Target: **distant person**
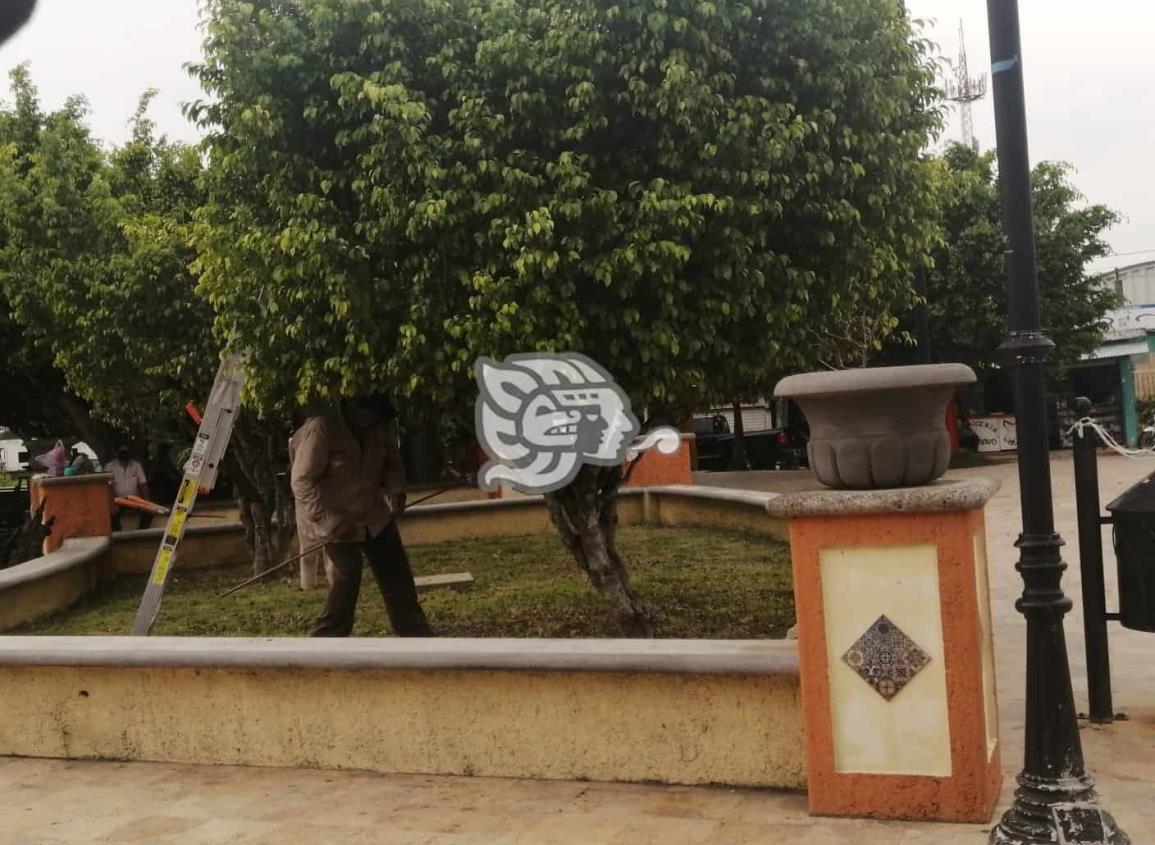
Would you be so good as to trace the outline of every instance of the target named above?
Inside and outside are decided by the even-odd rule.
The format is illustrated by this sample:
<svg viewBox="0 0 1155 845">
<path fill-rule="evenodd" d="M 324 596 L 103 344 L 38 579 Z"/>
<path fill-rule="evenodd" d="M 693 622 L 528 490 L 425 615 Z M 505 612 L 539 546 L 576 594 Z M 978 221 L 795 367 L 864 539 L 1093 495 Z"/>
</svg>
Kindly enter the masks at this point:
<svg viewBox="0 0 1155 845">
<path fill-rule="evenodd" d="M 302 550 L 324 542 L 330 588 L 326 602 L 310 633 L 317 637 L 343 637 L 351 634 L 362 579 L 363 559 L 367 559 L 380 588 L 393 629 L 398 635 L 413 637 L 432 636 L 420 603 L 410 565 L 395 520 L 405 505 L 405 476 L 397 442 L 386 425 L 397 414 L 385 399 L 364 399 L 343 403 L 336 411 L 310 416 L 290 439 L 291 484 L 296 502 L 296 519 Z"/>
<path fill-rule="evenodd" d="M 72 459 L 69 466 L 73 475 L 83 475 L 95 473 L 95 468 L 89 456 L 77 449 L 72 449 Z"/>
<path fill-rule="evenodd" d="M 136 496 L 150 501 L 150 492 L 148 482 L 142 465 L 132 457 L 128 446 L 122 445 L 117 450 L 115 459 L 110 461 L 106 469 L 113 475 L 113 497 Z M 112 526 L 114 531 L 123 530 L 121 518 L 123 509 L 114 504 L 112 515 Z M 151 526 L 152 513 L 141 513 L 139 528 L 144 529 Z"/>
</svg>

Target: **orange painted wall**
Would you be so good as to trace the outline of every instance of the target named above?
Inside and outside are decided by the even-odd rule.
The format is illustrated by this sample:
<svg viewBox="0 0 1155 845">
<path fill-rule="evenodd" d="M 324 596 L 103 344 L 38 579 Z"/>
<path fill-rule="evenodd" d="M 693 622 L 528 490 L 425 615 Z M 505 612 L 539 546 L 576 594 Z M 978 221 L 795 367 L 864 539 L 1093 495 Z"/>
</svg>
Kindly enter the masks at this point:
<svg viewBox="0 0 1155 845">
<path fill-rule="evenodd" d="M 41 501 L 45 501 L 44 520 L 55 517 L 50 535 L 45 540 L 43 549 L 46 554 L 59 548 L 65 539 L 76 537 L 105 536 L 111 533 L 111 476 L 104 474 L 51 478 L 36 475 L 32 480 L 30 491 L 32 507 L 37 507 Z"/>
<path fill-rule="evenodd" d="M 693 442 L 692 438 L 683 437 L 677 451 L 670 455 L 664 454 L 655 449 L 644 452 L 637 460 L 626 487 L 648 487 L 670 485 L 692 485 L 692 474 L 691 455 Z M 631 467 L 627 463 L 627 470 Z"/>
</svg>

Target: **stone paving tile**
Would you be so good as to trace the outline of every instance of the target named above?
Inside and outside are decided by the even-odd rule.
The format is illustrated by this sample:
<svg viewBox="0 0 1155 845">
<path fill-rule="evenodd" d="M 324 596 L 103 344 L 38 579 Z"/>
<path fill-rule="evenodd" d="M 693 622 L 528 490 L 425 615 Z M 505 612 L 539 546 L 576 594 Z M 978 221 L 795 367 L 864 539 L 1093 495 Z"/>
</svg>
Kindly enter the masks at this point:
<svg viewBox="0 0 1155 845">
<path fill-rule="evenodd" d="M 79 814 L 85 816 L 103 814 L 116 816 L 119 811 L 131 809 L 127 804 L 115 803 L 111 805 L 100 803 L 100 798 L 108 794 L 95 791 L 89 793 L 79 787 L 73 786 L 66 790 L 54 791 L 39 799 L 24 793 L 17 801 L 6 790 L 0 787 L 3 800 L 0 804 L 0 831 L 16 831 L 41 830 L 46 831 L 69 822 Z M 63 801 L 58 797 L 70 793 L 69 797 Z"/>
<path fill-rule="evenodd" d="M 93 841 L 115 845 L 129 845 L 129 843 L 151 843 L 177 841 L 190 831 L 204 823 L 200 819 L 162 815 L 148 815 L 133 819 L 118 826 Z"/>
<path fill-rule="evenodd" d="M 741 796 L 732 818 L 763 824 L 808 824 L 813 820 L 807 811 L 806 796 L 801 793 L 793 793 L 751 790 Z"/>
<path fill-rule="evenodd" d="M 26 835 L 33 832 L 42 833 L 47 838 L 66 843 L 91 843 L 99 840 L 125 824 L 125 817 L 120 814 L 108 814 L 101 808 L 92 813 L 72 805 L 63 807 L 55 820 L 40 824 L 23 831 L 16 830 Z"/>
<path fill-rule="evenodd" d="M 439 840 L 434 835 L 424 832 L 392 828 L 385 825 L 381 825 L 372 829 L 363 830 L 352 833 L 349 837 L 338 840 L 338 845 L 431 845 Z"/>
<path fill-rule="evenodd" d="M 934 826 L 923 826 L 913 829 L 891 831 L 894 836 L 887 844 L 900 845 L 982 845 L 986 843 L 990 825 L 978 827 L 951 825 L 938 825 Z M 882 845 L 883 840 L 876 840 Z"/>
<path fill-rule="evenodd" d="M 744 791 L 702 788 L 669 787 L 661 790 L 650 790 L 644 798 L 640 796 L 632 800 L 612 802 L 611 806 L 625 813 L 673 818 L 694 818 L 712 821 L 721 821 L 736 816 L 748 800 L 759 800 Z M 761 793 L 763 798 L 774 793 Z"/>
<path fill-rule="evenodd" d="M 330 825 L 307 823 L 289 823 L 277 825 L 265 832 L 248 835 L 237 841 L 249 845 L 345 845 L 352 832 L 342 828 L 336 828 Z"/>
<path fill-rule="evenodd" d="M 625 830 L 630 821 L 628 817 L 617 814 L 571 812 L 559 810 L 532 824 L 528 824 L 529 819 L 522 819 L 513 832 L 517 845 L 569 845 L 576 842 L 599 843 L 609 842 Z"/>
<path fill-rule="evenodd" d="M 432 834 L 449 834 L 472 833 L 480 835 L 488 835 L 498 838 L 511 835 L 511 817 L 507 814 L 496 814 L 473 808 L 464 809 L 450 805 L 417 809 L 401 809 L 381 814 L 378 824 L 392 828 L 417 831 Z"/>
<path fill-rule="evenodd" d="M 720 841 L 719 822 L 711 820 L 687 818 L 639 817 L 626 823 L 625 827 L 604 841 L 609 845 L 668 845 L 674 841 L 684 845 L 697 845 L 701 843 L 714 843 Z"/>
<path fill-rule="evenodd" d="M 259 842 L 268 843 L 272 834 L 284 835 L 288 832 L 282 827 L 272 823 L 238 819 L 210 818 L 181 834 L 178 841 L 185 845 L 252 845 Z M 140 845 L 145 845 L 146 840 L 141 840 Z M 289 839 L 284 844 L 289 845 Z"/>
</svg>

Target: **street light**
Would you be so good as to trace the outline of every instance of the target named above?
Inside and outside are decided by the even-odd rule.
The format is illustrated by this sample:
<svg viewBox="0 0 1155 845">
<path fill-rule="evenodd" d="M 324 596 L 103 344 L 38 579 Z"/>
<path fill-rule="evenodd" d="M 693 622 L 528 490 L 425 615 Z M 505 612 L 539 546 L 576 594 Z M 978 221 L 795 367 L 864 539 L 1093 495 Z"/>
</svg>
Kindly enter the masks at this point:
<svg viewBox="0 0 1155 845">
<path fill-rule="evenodd" d="M 1072 845 L 1129 845 L 1129 838 L 1099 806 L 1092 779 L 1086 774 L 1076 715 L 1062 618 L 1073 606 L 1060 587 L 1065 566 L 1059 553 L 1063 542 L 1054 527 L 1045 390 L 1045 360 L 1053 344 L 1040 330 L 1019 21 L 1017 0 L 987 0 L 999 171 L 1008 277 L 1009 333 L 1000 350 L 1005 354 L 1013 386 L 1018 437 L 1018 465 L 1021 493 L 1022 531 L 1016 544 L 1021 553 L 1017 567 L 1025 586 L 1016 606 L 1027 620 L 1027 653 L 1025 758 L 1014 803 L 990 834 L 991 845 L 1051 845 L 1060 841 Z"/>
</svg>

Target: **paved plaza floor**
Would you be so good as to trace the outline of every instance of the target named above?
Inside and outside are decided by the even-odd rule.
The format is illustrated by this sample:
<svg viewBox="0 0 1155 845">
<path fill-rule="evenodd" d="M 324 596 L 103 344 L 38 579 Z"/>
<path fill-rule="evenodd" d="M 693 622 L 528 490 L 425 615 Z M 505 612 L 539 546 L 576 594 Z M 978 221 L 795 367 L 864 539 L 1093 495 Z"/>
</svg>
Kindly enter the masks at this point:
<svg viewBox="0 0 1155 845">
<path fill-rule="evenodd" d="M 803 795 L 747 790 L 389 775 L 349 772 L 0 758 L 0 845 L 56 845 L 60 843 L 306 845 L 660 845 L 707 843 L 777 845 L 979 845 L 990 825 L 905 824 L 810 818 Z M 1089 768 L 1098 781 L 1105 803 L 1138 845 L 1155 842 L 1155 637 L 1111 626 L 1115 705 L 1130 718 L 1108 727 L 1085 726 L 1082 735 Z M 959 473 L 998 477 L 1003 487 L 986 509 L 1006 773 L 1003 806 L 1009 801 L 1021 757 L 1023 729 L 1024 623 L 1012 605 L 1021 588 L 1012 545 L 1020 523 L 1016 465 L 1005 463 Z M 1075 513 L 1069 452 L 1052 459 L 1057 523 L 1069 545 L 1068 559 L 1075 565 Z M 1077 567 L 1073 565 L 1064 584 L 1077 603 L 1066 624 L 1078 706 L 1086 709 L 1085 682 Z M 1155 467 L 1155 462 L 1104 456 L 1100 461 L 1104 504 Z M 698 482 L 773 491 L 793 482 L 779 473 L 703 475 Z M 1114 607 L 1113 578 L 1109 576 L 1108 607 Z"/>
</svg>

